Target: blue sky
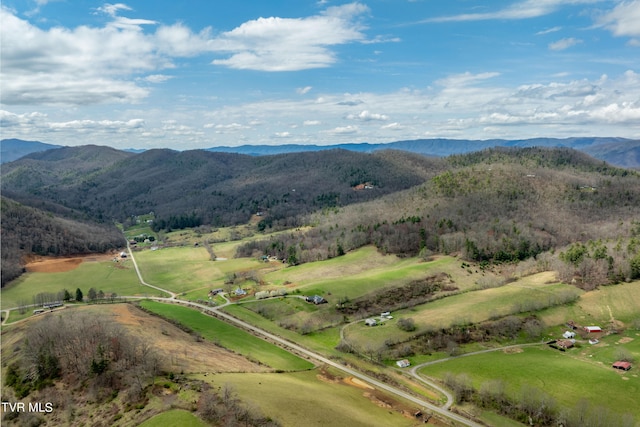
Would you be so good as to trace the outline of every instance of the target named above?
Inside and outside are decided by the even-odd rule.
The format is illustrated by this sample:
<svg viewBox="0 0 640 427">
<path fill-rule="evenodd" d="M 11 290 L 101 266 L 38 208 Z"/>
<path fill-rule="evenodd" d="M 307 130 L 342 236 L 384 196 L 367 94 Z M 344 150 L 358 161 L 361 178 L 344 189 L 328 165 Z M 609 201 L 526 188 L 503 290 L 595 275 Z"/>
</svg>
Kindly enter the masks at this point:
<svg viewBox="0 0 640 427">
<path fill-rule="evenodd" d="M 133 1 L 126 3 L 61 0 L 3 0 L 0 19 L 1 40 L 0 114 L 2 138 L 18 138 L 65 145 L 99 144 L 117 147 L 188 149 L 249 144 L 330 144 L 356 142 L 376 143 L 419 138 L 514 139 L 540 137 L 609 136 L 640 138 L 640 0 L 519 0 L 507 1 L 373 0 L 356 2 L 287 0 L 245 0 Z"/>
</svg>

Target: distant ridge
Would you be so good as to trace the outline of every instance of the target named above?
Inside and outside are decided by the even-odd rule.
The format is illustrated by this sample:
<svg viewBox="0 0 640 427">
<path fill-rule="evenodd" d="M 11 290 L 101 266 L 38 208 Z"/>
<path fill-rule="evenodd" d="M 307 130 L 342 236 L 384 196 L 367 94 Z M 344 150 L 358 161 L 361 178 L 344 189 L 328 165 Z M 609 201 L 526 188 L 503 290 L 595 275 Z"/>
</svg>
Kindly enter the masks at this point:
<svg viewBox="0 0 640 427">
<path fill-rule="evenodd" d="M 45 151 L 51 149 L 62 148 L 62 146 L 43 143 L 38 141 L 26 141 L 18 139 L 4 139 L 0 141 L 0 159 L 1 163 L 11 162 L 31 153 Z"/>
<path fill-rule="evenodd" d="M 369 153 L 381 150 L 398 150 L 430 156 L 441 157 L 472 152 L 494 147 L 564 147 L 576 149 L 613 165 L 633 169 L 640 169 L 640 139 L 630 139 L 611 137 L 572 137 L 563 139 L 553 138 L 539 138 L 512 140 L 497 139 L 479 140 L 455 139 L 428 139 L 406 140 L 387 143 L 351 143 L 328 145 L 311 145 L 295 144 L 273 145 L 244 145 L 235 147 L 225 146 L 205 148 L 204 151 L 241 154 L 259 156 L 341 149 L 363 153 Z M 2 163 L 13 161 L 28 154 L 62 147 L 35 141 L 24 141 L 17 139 L 5 139 L 0 142 Z M 129 148 L 121 151 L 133 153 L 140 153 L 146 150 Z"/>
<path fill-rule="evenodd" d="M 613 165 L 631 168 L 640 168 L 640 140 L 610 137 L 574 137 L 565 139 L 549 138 L 539 138 L 515 140 L 492 139 L 486 140 L 446 139 L 427 139 L 407 140 L 388 143 L 349 143 L 323 146 L 292 144 L 270 146 L 264 145 L 244 145 L 236 147 L 210 147 L 206 151 L 236 153 L 257 156 L 309 151 L 317 151 L 334 149 L 338 148 L 358 152 L 371 152 L 388 149 L 399 150 L 431 156 L 444 157 L 455 154 L 462 154 L 499 146 L 506 147 L 566 147 L 582 151 L 600 160 L 604 160 Z"/>
</svg>

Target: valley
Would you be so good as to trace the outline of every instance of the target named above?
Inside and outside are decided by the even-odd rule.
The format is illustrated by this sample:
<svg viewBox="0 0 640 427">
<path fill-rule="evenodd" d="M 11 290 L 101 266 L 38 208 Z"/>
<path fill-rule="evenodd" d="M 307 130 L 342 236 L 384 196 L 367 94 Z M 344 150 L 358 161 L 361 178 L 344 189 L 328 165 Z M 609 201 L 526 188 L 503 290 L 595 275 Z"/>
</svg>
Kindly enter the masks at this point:
<svg viewBox="0 0 640 427">
<path fill-rule="evenodd" d="M 51 402 L 54 415 L 8 411 L 2 418 L 17 425 L 36 422 L 42 425 L 102 425 L 91 414 L 100 414 L 106 425 L 130 426 L 186 417 L 193 423 L 265 425 L 374 425 L 492 425 L 581 425 L 576 419 L 633 427 L 640 416 L 634 405 L 640 385 L 635 365 L 640 357 L 640 176 L 566 149 L 498 149 L 435 160 L 404 153 L 348 154 L 338 151 L 258 159 L 191 153 L 108 154 L 68 173 L 62 171 L 103 148 L 83 147 L 18 161 L 3 169 L 3 249 L 17 277 L 6 281 L 1 291 L 3 388 L 9 401 Z M 206 210 L 203 195 L 228 184 L 238 200 Z M 115 178 L 139 155 L 147 184 L 134 179 L 120 184 Z M 159 185 L 158 175 L 168 164 L 174 172 L 170 187 Z M 291 185 L 289 172 L 305 168 L 307 176 Z M 632 363 L 628 372 L 611 367 L 617 360 Z M 25 180 L 26 171 L 38 171 L 40 182 Z M 581 328 L 591 324 L 602 328 L 594 336 Z M 574 341 L 564 339 L 570 325 L 576 325 Z M 198 184 L 206 193 L 178 192 Z M 602 391 L 616 402 L 606 403 L 596 397 Z M 254 183 L 270 182 L 255 193 Z"/>
</svg>

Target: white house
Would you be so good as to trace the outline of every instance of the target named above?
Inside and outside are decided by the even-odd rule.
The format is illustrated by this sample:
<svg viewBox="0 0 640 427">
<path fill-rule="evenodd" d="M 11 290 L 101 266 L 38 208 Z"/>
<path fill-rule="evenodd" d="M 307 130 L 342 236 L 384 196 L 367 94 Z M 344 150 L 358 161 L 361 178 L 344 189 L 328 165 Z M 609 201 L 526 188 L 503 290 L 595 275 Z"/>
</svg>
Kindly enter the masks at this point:
<svg viewBox="0 0 640 427">
<path fill-rule="evenodd" d="M 405 359 L 404 359 L 396 362 L 396 365 L 401 368 L 405 368 L 410 366 L 410 364 L 409 360 Z"/>
<path fill-rule="evenodd" d="M 569 331 L 565 331 L 563 335 L 564 338 L 566 339 L 570 339 L 575 337 L 575 332 Z"/>
<path fill-rule="evenodd" d="M 369 318 L 365 320 L 365 324 L 368 326 L 376 326 L 377 324 L 377 323 L 376 319 L 373 318 Z"/>
</svg>

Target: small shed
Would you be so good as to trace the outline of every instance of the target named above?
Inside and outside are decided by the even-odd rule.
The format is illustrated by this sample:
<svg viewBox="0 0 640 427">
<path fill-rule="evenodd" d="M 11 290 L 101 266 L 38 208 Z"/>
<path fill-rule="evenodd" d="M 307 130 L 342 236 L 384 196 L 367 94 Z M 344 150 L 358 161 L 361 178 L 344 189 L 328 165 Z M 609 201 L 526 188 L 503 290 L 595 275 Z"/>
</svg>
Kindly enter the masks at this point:
<svg viewBox="0 0 640 427">
<path fill-rule="evenodd" d="M 396 365 L 401 368 L 405 368 L 410 366 L 411 365 L 409 361 L 410 360 L 404 359 L 396 362 Z"/>
<path fill-rule="evenodd" d="M 598 326 L 585 326 L 584 328 L 585 332 L 590 333 L 598 333 L 602 332 L 602 329 Z"/>
<path fill-rule="evenodd" d="M 368 326 L 376 326 L 377 324 L 377 323 L 376 319 L 373 318 L 369 318 L 365 320 L 365 324 Z"/>
<path fill-rule="evenodd" d="M 616 361 L 612 366 L 613 368 L 622 370 L 626 371 L 630 370 L 632 366 L 630 362 L 624 361 Z"/>
</svg>

